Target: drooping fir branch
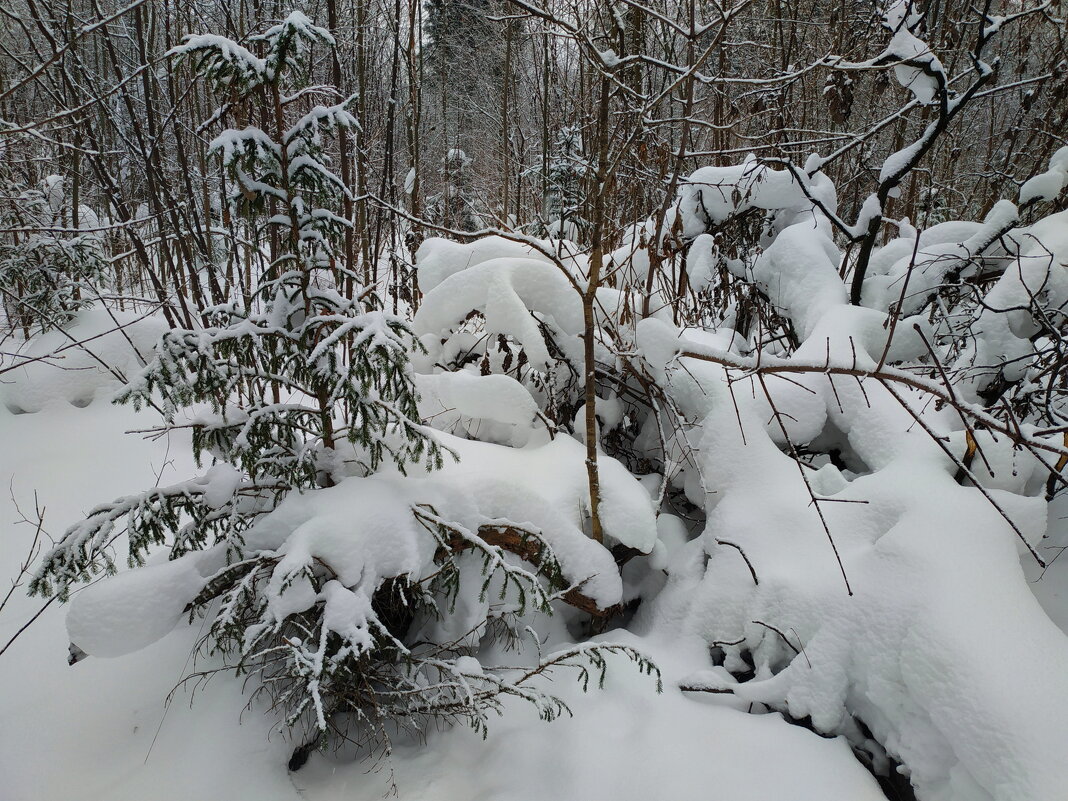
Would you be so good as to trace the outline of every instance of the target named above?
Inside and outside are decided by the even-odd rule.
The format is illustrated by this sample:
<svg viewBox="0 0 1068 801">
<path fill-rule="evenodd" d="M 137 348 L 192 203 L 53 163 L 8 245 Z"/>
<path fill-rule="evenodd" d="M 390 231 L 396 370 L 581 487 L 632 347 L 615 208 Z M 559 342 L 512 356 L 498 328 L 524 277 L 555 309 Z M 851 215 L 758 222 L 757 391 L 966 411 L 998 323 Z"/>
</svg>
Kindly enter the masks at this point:
<svg viewBox="0 0 1068 801">
<path fill-rule="evenodd" d="M 312 737 L 302 749 L 307 752 L 332 733 L 389 752 L 389 731 L 397 726 L 418 731 L 429 719 L 457 720 L 485 734 L 489 712 L 501 712 L 503 696 L 511 695 L 531 703 L 545 721 L 569 712 L 565 704 L 529 682 L 555 667 L 576 667 L 584 692 L 592 679 L 602 686 L 609 654 L 619 655 L 659 681 L 659 669 L 632 647 L 606 643 L 577 645 L 543 658 L 533 668 L 481 667 L 472 657 L 471 634 L 476 642 L 494 627 L 503 627 L 502 636 L 521 637 L 516 626 L 529 611 L 551 612 L 550 602 L 566 587 L 561 564 L 545 538 L 537 531 L 489 520 L 472 529 L 441 516 L 431 507 L 421 503 L 410 510 L 435 545 L 434 568 L 428 575 L 377 576 L 346 587 L 329 565 L 309 554 L 306 560 L 295 560 L 289 551 L 259 551 L 231 563 L 209 579 L 189 610 L 211 610 L 212 626 L 204 646 L 231 659 L 237 671 L 258 677 L 274 708 L 284 713 L 284 725 Z M 480 561 L 483 581 L 479 600 L 490 602 L 472 630 L 451 642 L 412 641 L 404 635 L 413 622 L 440 619 L 452 613 L 460 588 L 461 561 L 471 557 Z M 311 607 L 278 616 L 277 597 L 299 583 L 306 588 Z M 515 563 L 515 555 L 532 567 Z"/>
</svg>

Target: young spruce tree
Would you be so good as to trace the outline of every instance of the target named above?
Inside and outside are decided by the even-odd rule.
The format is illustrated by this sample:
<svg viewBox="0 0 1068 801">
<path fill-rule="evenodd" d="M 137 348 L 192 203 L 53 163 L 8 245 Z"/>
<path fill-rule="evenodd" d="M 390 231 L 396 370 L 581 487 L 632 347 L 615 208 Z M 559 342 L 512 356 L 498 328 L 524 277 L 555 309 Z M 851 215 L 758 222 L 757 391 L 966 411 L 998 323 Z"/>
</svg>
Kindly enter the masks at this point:
<svg viewBox="0 0 1068 801">
<path fill-rule="evenodd" d="M 38 188 L 21 191 L 11 182 L 4 182 L 1 194 L 5 196 L 0 205 L 0 282 L 0 306 L 7 311 L 7 327 L 21 330 L 25 337 L 67 324 L 96 297 L 95 286 L 103 281 L 107 263 L 99 236 L 91 231 L 84 232 L 73 229 L 62 177 L 49 175 Z"/>
<path fill-rule="evenodd" d="M 135 405 L 158 391 L 170 409 L 209 402 L 217 416 L 194 427 L 194 448 L 240 467 L 251 479 L 273 481 L 286 489 L 328 484 L 336 445 L 344 439 L 360 446 L 372 471 L 386 455 L 400 467 L 428 456 L 433 464 L 441 459 L 419 420 L 406 354 L 416 343 L 402 318 L 382 312 L 371 287 L 351 299 L 340 294 L 338 276 L 354 276 L 350 265 L 338 263 L 336 246 L 351 223 L 338 213 L 349 190 L 332 170 L 324 149 L 326 138 L 357 125 L 344 104 L 317 106 L 296 117 L 288 109 L 302 101 L 300 81 L 305 52 L 314 44 L 333 45 L 332 36 L 295 11 L 285 21 L 253 39 L 263 44 L 267 55 L 261 59 L 234 42 L 209 35 L 191 37 L 171 54 L 198 60 L 199 69 L 222 88 L 239 95 L 257 94 L 273 124 L 267 129 L 226 130 L 210 146 L 220 155 L 232 189 L 229 201 L 234 209 L 277 229 L 278 249 L 260 281 L 250 308 L 236 302 L 210 310 L 212 328 L 171 332 L 162 341 L 154 367 L 126 395 Z M 346 423 L 339 425 L 334 416 L 340 408 Z"/>
<path fill-rule="evenodd" d="M 224 91 L 260 99 L 274 125 L 268 128 L 227 129 L 210 144 L 219 156 L 233 188 L 228 201 L 236 211 L 277 230 L 280 243 L 249 301 L 237 300 L 208 309 L 204 328 L 170 330 L 158 342 L 154 360 L 118 397 L 118 402 L 159 405 L 172 421 L 177 411 L 193 406 L 211 406 L 192 424 L 194 453 L 199 461 L 206 453 L 218 462 L 205 477 L 153 490 L 99 507 L 80 525 L 73 527 L 45 559 L 35 588 L 65 597 L 70 584 L 114 567 L 107 552 L 117 523 L 129 519 L 129 563 L 138 564 L 153 546 L 169 544 L 172 558 L 228 540 L 239 546 L 241 533 L 291 491 L 332 485 L 340 443 L 351 443 L 350 454 L 362 462 L 348 472 L 372 472 L 387 458 L 403 471 L 406 464 L 425 462 L 430 469 L 442 465 L 441 451 L 421 422 L 407 353 L 418 345 L 404 319 L 381 310 L 371 287 L 349 299 L 338 291 L 336 277 L 352 274 L 347 265 L 337 263 L 336 246 L 350 222 L 336 212 L 348 189 L 330 169 L 326 139 L 357 124 L 343 103 L 294 115 L 288 111 L 301 100 L 300 79 L 309 48 L 314 44 L 334 45 L 331 35 L 297 11 L 253 40 L 266 51 L 262 58 L 235 42 L 215 35 L 191 36 L 169 55 L 197 61 L 197 69 Z"/>
<path fill-rule="evenodd" d="M 427 641 L 419 626 L 452 614 L 467 563 L 481 564 L 482 578 L 472 580 L 482 601 L 493 589 L 504 609 L 485 609 L 471 632 L 485 632 L 533 608 L 550 612 L 549 601 L 568 589 L 558 559 L 541 535 L 480 518 L 473 529 L 445 518 L 427 503 L 406 501 L 364 557 L 371 566 L 349 580 L 306 547 L 266 544 L 249 530 L 289 494 L 329 486 L 336 474 L 371 474 L 386 459 L 402 470 L 416 461 L 439 468 L 443 452 L 419 421 L 408 352 L 420 346 L 403 320 L 380 310 L 371 287 L 349 299 L 335 288 L 354 271 L 337 261 L 336 246 L 349 222 L 336 212 L 348 190 L 329 167 L 326 139 L 356 124 L 342 104 L 289 114 L 302 99 L 299 77 L 309 47 L 333 42 L 329 33 L 298 12 L 254 39 L 266 54 L 261 58 L 234 41 L 211 35 L 190 37 L 171 55 L 190 60 L 224 92 L 261 101 L 272 126 L 226 131 L 211 144 L 228 172 L 232 207 L 276 230 L 278 245 L 251 298 L 208 309 L 209 326 L 193 330 L 171 330 L 160 339 L 154 359 L 118 400 L 159 406 L 171 417 L 185 406 L 209 407 L 192 424 L 196 457 L 209 454 L 217 463 L 203 476 L 104 504 L 66 532 L 37 569 L 30 591 L 67 598 L 72 584 L 115 569 L 109 548 L 125 528 L 131 568 L 162 545 L 172 560 L 192 552 L 203 582 L 185 609 L 212 621 L 203 644 L 233 669 L 253 676 L 303 742 L 290 765 L 295 769 L 330 736 L 388 747 L 389 731 L 397 726 L 419 730 L 427 718 L 459 720 L 484 730 L 488 712 L 501 711 L 501 696 L 514 695 L 532 703 L 547 720 L 567 709 L 562 702 L 528 685 L 531 679 L 556 665 L 575 664 L 585 679 L 605 670 L 605 654 L 620 653 L 651 674 L 656 667 L 627 645 L 582 644 L 547 657 L 527 671 L 473 669 L 467 635 Z M 374 569 L 376 555 L 396 550 L 427 555 L 430 563 L 395 574 Z M 374 507 L 374 491 L 354 486 L 349 493 Z M 529 571 L 509 561 L 507 550 L 536 566 Z M 356 520 L 350 547 L 362 547 Z M 344 443 L 353 464 L 341 466 Z"/>
</svg>

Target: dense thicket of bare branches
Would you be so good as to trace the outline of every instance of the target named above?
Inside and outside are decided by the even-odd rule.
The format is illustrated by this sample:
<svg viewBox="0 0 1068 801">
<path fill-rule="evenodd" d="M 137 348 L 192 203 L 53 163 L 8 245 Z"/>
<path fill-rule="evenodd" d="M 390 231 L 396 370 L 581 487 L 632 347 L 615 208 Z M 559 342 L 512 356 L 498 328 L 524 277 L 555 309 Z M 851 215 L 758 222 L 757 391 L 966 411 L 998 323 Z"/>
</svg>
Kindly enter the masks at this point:
<svg viewBox="0 0 1068 801">
<path fill-rule="evenodd" d="M 403 245 L 418 243 L 428 230 L 395 214 L 391 207 L 456 230 L 496 226 L 537 234 L 562 216 L 584 246 L 604 236 L 609 250 L 629 223 L 667 207 L 681 178 L 698 166 L 735 163 L 748 153 L 801 165 L 812 151 L 829 158 L 822 168 L 838 186 L 843 219 L 851 219 L 876 182 L 884 157 L 917 139 L 941 111 L 913 99 L 893 81 L 879 8 L 867 2 L 631 2 L 435 2 L 424 6 L 387 0 L 328 0 L 311 3 L 304 11 L 334 33 L 337 47 L 307 64 L 312 80 L 299 106 L 349 98 L 359 124 L 334 152 L 339 174 L 354 189 L 344 211 L 355 224 L 345 241 L 344 259 L 359 274 L 389 283 L 392 294 L 408 298 L 413 288 Z M 207 147 L 222 127 L 264 126 L 267 107 L 257 96 L 220 92 L 165 54 L 188 34 L 207 30 L 245 42 L 286 11 L 275 4 L 7 0 L 0 9 L 0 119 L 5 245 L 12 246 L 41 232 L 61 240 L 94 236 L 108 262 L 107 293 L 126 303 L 158 303 L 173 324 L 190 325 L 204 307 L 250 290 L 250 277 L 277 242 L 264 242 L 221 204 L 223 173 Z M 898 187 L 887 188 L 885 215 L 920 224 L 982 216 L 991 204 L 1042 168 L 1063 141 L 1068 91 L 1064 27 L 1046 5 L 1005 27 L 981 54 L 991 73 Z M 949 95 L 968 91 L 975 41 L 992 19 L 1016 9 L 931 1 L 917 30 L 947 71 Z M 54 214 L 33 216 L 24 197 L 53 174 Z M 20 302 L 6 295 L 4 305 L 17 323 Z"/>
</svg>

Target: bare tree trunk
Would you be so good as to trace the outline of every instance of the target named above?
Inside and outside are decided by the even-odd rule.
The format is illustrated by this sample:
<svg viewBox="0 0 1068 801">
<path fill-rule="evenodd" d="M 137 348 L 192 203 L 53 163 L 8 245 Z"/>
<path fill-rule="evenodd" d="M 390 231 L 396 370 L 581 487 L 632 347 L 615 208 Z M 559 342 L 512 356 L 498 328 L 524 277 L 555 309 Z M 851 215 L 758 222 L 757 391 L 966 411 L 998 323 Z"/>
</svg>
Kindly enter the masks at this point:
<svg viewBox="0 0 1068 801">
<path fill-rule="evenodd" d="M 598 459 L 598 430 L 596 416 L 596 352 L 595 345 L 597 330 L 595 312 L 596 296 L 601 280 L 602 267 L 605 256 L 605 230 L 608 223 L 606 211 L 606 194 L 610 190 L 611 176 L 607 174 L 608 146 L 611 134 L 609 128 L 610 82 L 608 76 L 601 74 L 596 145 L 597 157 L 595 168 L 596 184 L 593 188 L 593 199 L 591 219 L 592 235 L 588 282 L 582 297 L 584 352 L 586 465 L 590 498 L 591 536 L 598 542 L 603 542 L 604 536 L 600 516 L 600 493 Z"/>
</svg>

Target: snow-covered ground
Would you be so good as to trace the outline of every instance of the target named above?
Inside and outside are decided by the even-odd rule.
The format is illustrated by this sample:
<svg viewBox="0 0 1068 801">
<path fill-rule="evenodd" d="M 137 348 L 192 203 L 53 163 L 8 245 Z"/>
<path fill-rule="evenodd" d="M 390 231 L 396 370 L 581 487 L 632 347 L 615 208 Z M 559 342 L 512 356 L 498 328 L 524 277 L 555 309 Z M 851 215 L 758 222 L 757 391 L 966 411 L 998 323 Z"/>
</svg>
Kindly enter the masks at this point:
<svg viewBox="0 0 1068 801">
<path fill-rule="evenodd" d="M 661 667 L 664 689 L 621 658 L 612 665 L 604 688 L 583 693 L 572 671 L 560 668 L 540 689 L 561 697 L 575 714 L 545 724 L 527 704 L 506 702 L 504 717 L 490 719 L 488 738 L 463 728 L 428 731 L 425 743 L 397 742 L 392 758 L 375 763 L 316 753 L 299 773 L 286 770 L 295 744 L 279 734 L 261 707 L 248 708 L 240 679 L 221 673 L 204 682 L 194 677 L 218 665 L 190 656 L 205 624 L 198 620 L 127 656 L 67 662 L 66 609 L 53 603 L 0 658 L 0 801 L 236 799 L 376 799 L 390 793 L 421 801 L 457 799 L 636 801 L 697 798 L 866 801 L 885 797 L 844 739 L 822 738 L 773 714 L 748 714 L 745 698 L 776 704 L 776 682 L 792 676 L 803 691 L 787 698 L 796 716 L 833 713 L 846 698 L 914 770 L 928 777 L 929 798 L 1037 800 L 1057 795 L 1022 792 L 1036 775 L 1051 789 L 1063 773 L 1055 759 L 1065 720 L 1050 711 L 1063 707 L 1063 640 L 1033 603 L 1013 562 L 1014 539 L 980 550 L 983 516 L 970 526 L 959 525 L 969 493 L 928 458 L 899 468 L 881 451 L 910 441 L 907 435 L 856 440 L 870 450 L 876 471 L 852 481 L 866 504 L 839 504 L 831 514 L 839 543 L 849 545 L 850 514 L 880 512 L 895 533 L 880 548 L 938 530 L 940 539 L 915 543 L 914 553 L 933 558 L 957 541 L 942 573 L 922 559 L 902 560 L 919 589 L 912 598 L 870 547 L 842 550 L 857 591 L 848 608 L 821 531 L 792 539 L 789 551 L 760 532 L 796 532 L 809 522 L 797 518 L 795 467 L 769 440 L 742 442 L 733 429 L 734 413 L 724 404 L 729 419 L 708 449 L 717 459 L 707 470 L 719 489 L 736 493 L 714 509 L 712 532 L 729 529 L 760 567 L 760 594 L 727 555 L 704 563 L 697 540 L 680 549 L 682 534 L 658 543 L 681 557 L 669 587 L 636 618 L 633 631 L 611 630 L 600 638 L 636 648 Z M 0 558 L 0 580 L 17 576 L 36 530 L 18 517 L 43 508 L 45 532 L 55 538 L 97 504 L 151 485 L 175 483 L 195 474 L 186 428 L 155 438 L 132 432 L 160 425 L 158 415 L 108 403 L 119 382 L 72 349 L 59 369 L 42 363 L 0 385 L 0 483 Z M 816 599 L 826 585 L 837 603 L 798 609 L 806 665 L 851 666 L 852 674 L 789 668 L 739 688 L 739 696 L 680 693 L 679 682 L 711 685 L 705 619 L 776 614 L 777 592 L 799 586 Z M 501 418 L 501 438 L 523 448 L 521 485 L 540 489 L 550 511 L 578 505 L 572 491 L 584 481 L 562 468 L 583 456 L 577 443 L 558 437 L 550 452 L 507 429 L 518 420 Z M 1023 567 L 1036 597 L 1057 627 L 1068 629 L 1068 558 L 1052 559 L 1068 541 L 1068 505 L 1060 497 L 1049 506 L 1048 536 L 1039 547 L 1051 565 L 1042 575 L 1025 557 Z M 515 450 L 464 440 L 460 473 L 485 479 L 514 469 Z M 0 647 L 42 607 L 19 588 L 0 612 Z M 483 401 L 481 379 L 446 382 L 425 385 L 428 396 L 465 408 Z M 993 796 L 968 793 L 972 775 L 986 767 L 993 788 L 1002 772 L 994 757 L 1023 772 Z M 93 339 L 95 352 L 127 373 L 136 368 L 129 346 Z M 894 492 L 938 525 L 917 526 L 894 510 Z M 628 534 L 627 521 L 607 516 L 607 529 L 618 541 L 649 548 Z M 130 335 L 146 352 L 155 331 L 150 321 Z M 560 643 L 569 635 L 558 624 L 539 631 Z M 841 393 L 836 402 L 868 407 L 867 399 Z M 603 491 L 610 496 L 616 483 L 606 465 Z M 745 495 L 770 480 L 777 492 Z M 1000 653 L 988 644 L 994 631 L 1001 631 Z M 887 416 L 886 431 L 908 431 Z M 622 495 L 612 505 L 616 511 L 631 509 Z M 930 648 L 915 645 L 925 631 Z"/>
<path fill-rule="evenodd" d="M 168 707 L 163 700 L 183 675 L 205 666 L 187 660 L 199 628 L 184 626 L 145 650 L 117 659 L 88 658 L 68 668 L 63 608 L 53 604 L 0 658 L 0 797 L 6 801 L 172 800 L 378 799 L 395 785 L 400 798 L 428 801 L 451 799 L 582 799 L 612 801 L 697 798 L 865 801 L 884 797 L 843 740 L 825 739 L 771 715 L 748 715 L 731 701 L 705 696 L 684 696 L 675 685 L 704 662 L 699 644 L 649 639 L 618 631 L 606 636 L 637 646 L 654 658 L 664 673 L 664 693 L 656 695 L 654 680 L 623 663 L 610 671 L 604 691 L 593 688 L 585 696 L 568 671 L 559 672 L 550 691 L 566 699 L 575 716 L 544 724 L 525 704 L 509 707 L 506 717 L 491 720 L 488 739 L 463 728 L 429 734 L 427 745 L 400 744 L 390 760 L 377 766 L 315 754 L 301 772 L 289 775 L 286 765 L 294 744 L 270 732 L 269 720 L 257 709 L 244 711 L 240 681 L 223 674 L 194 690 L 194 684 L 178 689 Z M 14 415 L 0 404 L 0 477 L 24 511 L 32 514 L 34 490 L 45 512 L 45 529 L 55 536 L 96 503 L 151 484 L 192 474 L 188 445 L 177 432 L 154 442 L 124 431 L 154 426 L 156 417 L 98 399 L 83 409 L 57 398 L 35 413 Z M 10 497 L 0 499 L 0 576 L 15 576 L 33 537 L 33 526 L 12 524 L 18 517 Z M 0 641 L 5 642 L 41 605 L 17 591 L 0 616 Z"/>
</svg>

